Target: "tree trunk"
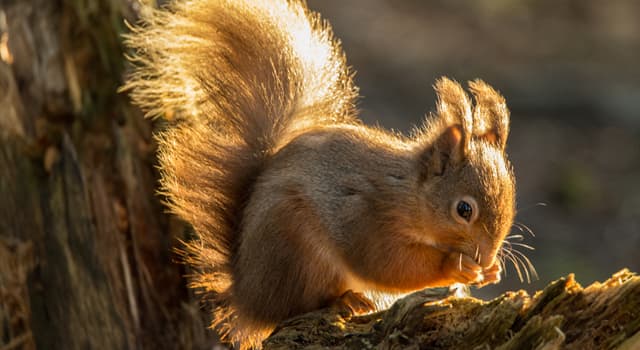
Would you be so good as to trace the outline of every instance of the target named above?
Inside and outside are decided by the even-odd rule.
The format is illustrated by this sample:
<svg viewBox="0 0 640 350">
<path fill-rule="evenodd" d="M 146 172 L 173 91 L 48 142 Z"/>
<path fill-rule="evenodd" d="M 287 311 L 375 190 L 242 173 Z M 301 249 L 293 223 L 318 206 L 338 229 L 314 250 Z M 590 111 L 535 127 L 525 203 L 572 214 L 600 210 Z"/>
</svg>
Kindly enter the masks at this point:
<svg viewBox="0 0 640 350">
<path fill-rule="evenodd" d="M 186 287 L 184 267 L 174 263 L 173 247 L 184 234 L 184 226 L 167 216 L 155 192 L 157 179 L 151 122 L 144 120 L 139 111 L 131 107 L 126 96 L 115 93 L 122 80 L 124 61 L 120 37 L 125 27 L 123 16 L 132 13 L 126 5 L 134 2 L 115 0 L 86 1 L 76 0 L 3 0 L 0 9 L 0 222 L 0 349 L 47 349 L 210 348 L 214 334 L 207 330 L 207 319 Z"/>
</svg>

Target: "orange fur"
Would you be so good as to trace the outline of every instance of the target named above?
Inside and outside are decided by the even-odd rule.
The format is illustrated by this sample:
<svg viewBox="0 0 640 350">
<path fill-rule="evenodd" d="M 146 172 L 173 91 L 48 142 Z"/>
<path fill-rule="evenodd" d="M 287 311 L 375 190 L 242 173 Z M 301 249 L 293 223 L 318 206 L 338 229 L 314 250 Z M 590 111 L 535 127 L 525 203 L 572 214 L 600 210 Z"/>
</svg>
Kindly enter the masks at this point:
<svg viewBox="0 0 640 350">
<path fill-rule="evenodd" d="M 475 106 L 458 83 L 442 78 L 435 86 L 438 97 L 437 112 L 410 138 L 360 124 L 354 108 L 357 91 L 341 50 L 328 25 L 297 0 L 179 0 L 165 10 L 151 10 L 127 38 L 135 68 L 124 87 L 149 116 L 172 116 L 166 129 L 158 133 L 162 190 L 173 213 L 192 224 L 198 238 L 186 244 L 186 261 L 198 271 L 191 284 L 211 297 L 215 306 L 212 324 L 226 339 L 244 349 L 258 346 L 278 322 L 294 315 L 328 305 L 346 293 L 353 300 L 362 300 L 347 291 L 397 293 L 454 283 L 487 283 L 497 280 L 495 257 L 514 216 L 514 180 L 504 150 L 508 133 L 509 115 L 501 95 L 480 80 L 470 83 Z M 475 221 L 465 224 L 456 213 L 455 205 L 463 198 L 473 198 Z M 493 280 L 481 280 L 484 274 Z"/>
</svg>

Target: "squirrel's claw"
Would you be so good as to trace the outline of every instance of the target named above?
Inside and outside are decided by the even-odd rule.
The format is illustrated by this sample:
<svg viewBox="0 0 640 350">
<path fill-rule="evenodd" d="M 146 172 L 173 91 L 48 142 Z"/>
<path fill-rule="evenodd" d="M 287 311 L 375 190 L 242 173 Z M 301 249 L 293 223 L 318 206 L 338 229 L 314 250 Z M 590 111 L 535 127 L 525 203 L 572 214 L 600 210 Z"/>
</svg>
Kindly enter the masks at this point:
<svg viewBox="0 0 640 350">
<path fill-rule="evenodd" d="M 460 282 L 458 283 L 469 284 L 482 283 L 485 279 L 483 275 L 483 268 L 471 257 L 462 253 L 456 252 L 451 252 L 445 260 L 443 267 L 443 271 L 448 278 L 453 283 Z"/>
<path fill-rule="evenodd" d="M 352 291 L 353 290 L 348 290 L 334 301 L 331 307 L 337 310 L 339 314 L 344 314 L 348 316 L 363 314 L 376 311 L 376 307 L 375 304 L 361 293 Z"/>
</svg>

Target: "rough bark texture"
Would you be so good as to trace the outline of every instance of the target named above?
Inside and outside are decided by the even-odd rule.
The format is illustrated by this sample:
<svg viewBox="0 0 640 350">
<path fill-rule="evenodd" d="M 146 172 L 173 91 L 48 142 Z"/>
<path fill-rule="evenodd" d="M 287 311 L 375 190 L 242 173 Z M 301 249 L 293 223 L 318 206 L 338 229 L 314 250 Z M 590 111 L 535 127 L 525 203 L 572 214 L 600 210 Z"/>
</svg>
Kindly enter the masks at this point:
<svg viewBox="0 0 640 350">
<path fill-rule="evenodd" d="M 452 296 L 443 298 L 443 293 L 436 290 L 427 290 L 413 294 L 399 301 L 387 311 L 365 316 L 352 316 L 347 312 L 337 313 L 333 310 L 324 310 L 300 316 L 285 322 L 265 341 L 265 349 L 288 349 L 292 348 L 323 349 L 506 349 L 640 349 L 640 277 L 624 269 L 603 283 L 595 283 L 584 289 L 570 275 L 554 282 L 532 297 L 523 291 L 506 293 L 491 301 L 486 302 L 473 298 Z"/>
<path fill-rule="evenodd" d="M 151 123 L 129 104 L 127 96 L 115 93 L 121 82 L 124 61 L 120 35 L 124 30 L 123 15 L 130 14 L 129 1 L 111 0 L 92 1 L 74 0 L 0 1 L 0 220 L 0 349 L 113 349 L 150 348 L 165 349 L 210 347 L 216 337 L 207 328 L 207 319 L 188 290 L 183 266 L 175 263 L 173 250 L 178 238 L 184 238 L 184 227 L 167 216 L 156 193 L 155 149 Z"/>
</svg>

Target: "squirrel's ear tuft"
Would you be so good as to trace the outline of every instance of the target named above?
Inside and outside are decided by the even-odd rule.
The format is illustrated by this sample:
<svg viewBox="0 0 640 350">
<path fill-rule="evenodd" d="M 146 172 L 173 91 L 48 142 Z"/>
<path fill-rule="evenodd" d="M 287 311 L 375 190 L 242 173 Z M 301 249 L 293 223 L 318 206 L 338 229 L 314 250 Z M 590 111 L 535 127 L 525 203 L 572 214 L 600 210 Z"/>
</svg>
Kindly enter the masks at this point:
<svg viewBox="0 0 640 350">
<path fill-rule="evenodd" d="M 460 84 L 445 77 L 441 77 L 436 83 L 434 87 L 438 96 L 437 105 L 437 110 L 438 116 L 446 125 L 451 126 L 457 125 L 460 126 L 461 138 L 463 154 L 467 152 L 468 147 L 472 131 L 473 123 L 472 119 L 471 104 L 469 98 Z"/>
<path fill-rule="evenodd" d="M 504 97 L 490 86 L 481 80 L 476 80 L 468 83 L 475 100 L 475 105 L 473 113 L 473 137 L 479 139 L 484 140 L 504 150 L 509 131 L 509 110 L 507 109 Z"/>
<path fill-rule="evenodd" d="M 428 143 L 427 148 L 423 149 L 420 156 L 425 178 L 443 174 L 446 168 L 459 163 L 467 157 L 472 130 L 472 115 L 469 97 L 458 83 L 443 77 L 438 80 L 434 85 L 437 95 L 437 114 L 431 120 L 426 123 L 426 132 Z"/>
</svg>

